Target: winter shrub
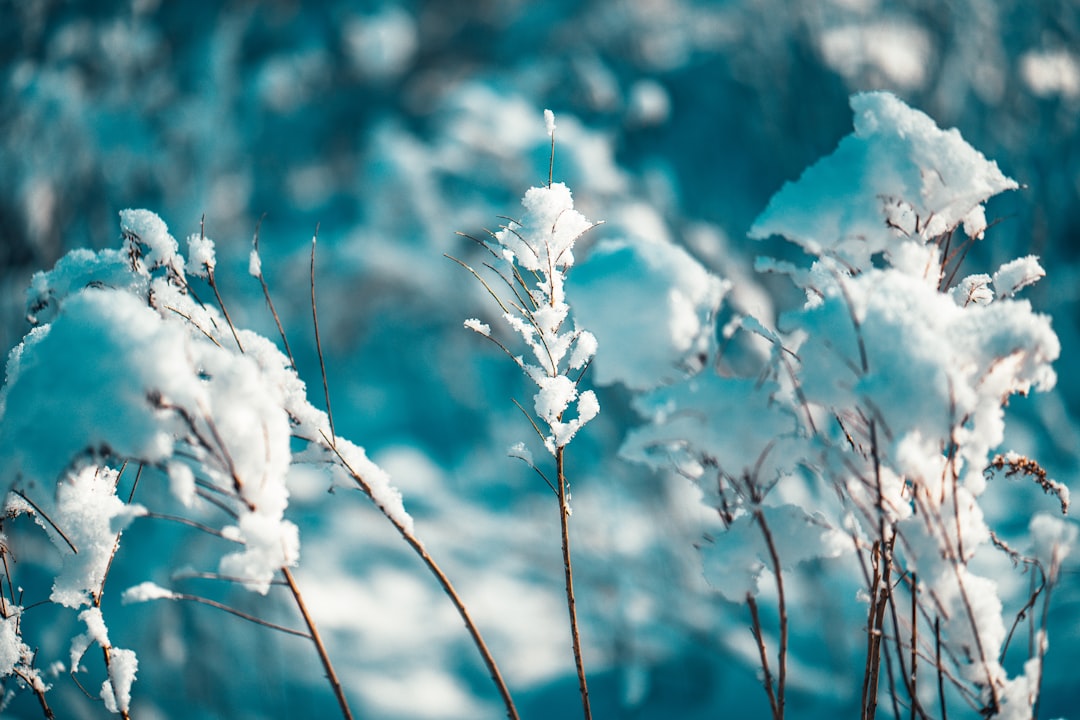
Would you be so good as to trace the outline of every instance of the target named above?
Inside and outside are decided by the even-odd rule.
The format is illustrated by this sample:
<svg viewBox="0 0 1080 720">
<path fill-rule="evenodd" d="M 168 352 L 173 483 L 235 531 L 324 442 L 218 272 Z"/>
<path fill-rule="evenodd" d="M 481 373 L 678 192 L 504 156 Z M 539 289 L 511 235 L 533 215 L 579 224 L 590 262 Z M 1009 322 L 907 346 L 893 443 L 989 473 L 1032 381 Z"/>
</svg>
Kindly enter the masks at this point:
<svg viewBox="0 0 1080 720">
<path fill-rule="evenodd" d="M 747 606 L 761 678 L 774 719 L 785 715 L 794 611 L 809 599 L 792 579 L 809 564 L 831 574 L 865 620 L 829 631 L 862 642 L 861 717 L 874 717 L 880 702 L 928 719 L 952 707 L 1017 720 L 1036 714 L 1047 639 L 1044 608 L 1077 529 L 1047 512 L 1030 517 L 1028 547 L 1011 547 L 987 524 L 979 499 L 1002 477 L 1026 477 L 1068 509 L 1068 490 L 1029 458 L 1002 450 L 1008 397 L 1052 387 L 1059 344 L 1048 320 L 1017 295 L 1045 274 L 1034 256 L 1017 259 L 990 273 L 961 273 L 968 247 L 988 234 L 985 201 L 1018 185 L 960 138 L 886 93 L 854 95 L 855 130 L 836 149 L 778 192 L 750 231 L 753 237 L 783 236 L 810 258 L 803 266 L 778 257 L 759 260 L 759 271 L 784 276 L 806 294 L 803 306 L 774 319 L 744 315 L 716 329 L 717 313 L 733 282 L 712 276 L 685 251 L 667 242 L 609 237 L 576 264 L 575 243 L 595 225 L 574 209 L 569 188 L 553 181 L 524 193 L 523 213 L 480 242 L 492 254 L 484 274 L 463 263 L 495 299 L 503 332 L 474 317 L 464 325 L 494 342 L 536 387 L 529 420 L 549 458 L 537 462 L 523 442 L 510 450 L 544 477 L 558 501 L 568 608 L 584 715 L 591 716 L 574 599 L 568 528 L 572 499 L 563 461 L 569 444 L 601 410 L 595 391 L 580 387 L 590 366 L 599 385 L 619 384 L 632 393 L 643 424 L 626 432 L 621 456 L 693 480 L 716 523 L 701 551 L 707 575 L 720 595 Z M 217 540 L 193 571 L 262 595 L 284 586 L 306 628 L 301 631 L 159 583 L 158 570 L 122 593 L 124 604 L 163 600 L 202 603 L 311 641 L 343 714 L 350 717 L 349 701 L 290 569 L 302 562 L 299 529 L 288 517 L 291 478 L 300 466 L 323 477 L 326 488 L 360 488 L 435 576 L 461 616 L 511 717 L 518 716 L 505 682 L 463 601 L 419 538 L 400 494 L 360 446 L 335 433 L 324 369 L 325 413 L 313 404 L 287 347 L 233 324 L 218 289 L 214 244 L 201 232 L 188 238 L 186 256 L 156 214 L 130 209 L 121 214 L 121 248 L 73 252 L 34 277 L 26 299 L 31 329 L 10 355 L 0 401 L 0 464 L 8 481 L 7 518 L 31 515 L 60 556 L 48 601 L 76 615 L 84 628 L 57 657 L 42 657 L 24 641 L 23 630 L 34 619 L 7 559 L 19 549 L 0 544 L 0 674 L 34 694 L 48 718 L 54 673 L 88 677 L 83 656 L 96 643 L 106 666 L 97 695 L 106 711 L 127 717 L 138 688 L 136 650 L 111 645 L 106 619 L 125 610 L 102 603 L 111 567 L 131 523 L 177 524 Z M 752 377 L 723 373 L 725 348 L 740 334 L 766 343 L 761 366 Z M 1023 608 L 1005 608 L 998 572 L 1031 572 L 1033 591 Z M 1008 659 L 1019 618 L 1043 608 L 1020 665 Z M 249 266 L 270 301 L 256 243 Z M 311 274 L 312 321 L 319 339 L 313 240 Z"/>
</svg>

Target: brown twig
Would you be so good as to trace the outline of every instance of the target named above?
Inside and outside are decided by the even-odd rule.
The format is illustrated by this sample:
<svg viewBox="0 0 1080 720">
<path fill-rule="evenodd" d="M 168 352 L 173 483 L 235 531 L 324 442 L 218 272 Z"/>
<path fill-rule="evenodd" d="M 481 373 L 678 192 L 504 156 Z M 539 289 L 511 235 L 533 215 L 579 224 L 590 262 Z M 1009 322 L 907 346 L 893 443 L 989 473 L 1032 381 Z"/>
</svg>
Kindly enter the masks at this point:
<svg viewBox="0 0 1080 720">
<path fill-rule="evenodd" d="M 559 446 L 556 450 L 556 468 L 560 514 L 561 536 L 567 603 L 571 629 L 573 650 L 578 679 L 584 717 L 588 720 L 592 717 L 586 678 L 582 657 L 580 635 L 576 610 L 576 600 L 574 592 L 568 521 L 571 512 L 566 491 L 567 484 L 564 466 L 564 448 Z"/>
<path fill-rule="evenodd" d="M 312 240 L 310 258 L 310 290 L 314 335 L 319 362 L 326 406 L 331 435 L 330 443 L 336 445 L 336 433 L 330 399 L 326 370 L 319 329 L 316 299 L 315 264 L 315 253 L 319 226 L 317 224 Z"/>
<path fill-rule="evenodd" d="M 343 715 L 346 720 L 352 720 L 352 714 L 341 683 L 338 678 L 317 628 L 312 617 L 307 609 L 300 590 L 287 566 L 282 566 L 281 572 L 295 600 L 298 609 L 309 630 L 309 637 L 315 646 Z"/>
<path fill-rule="evenodd" d="M 750 610 L 752 622 L 751 630 L 755 638 L 763 671 L 763 684 L 767 694 L 773 719 L 778 720 L 780 713 L 775 692 L 762 630 L 757 604 L 752 594 L 747 593 L 746 598 L 747 604 Z"/>
<path fill-rule="evenodd" d="M 774 539 L 760 506 L 754 510 L 755 518 L 762 532 L 772 563 L 777 586 L 780 637 L 779 638 L 777 688 L 776 686 L 776 707 L 774 711 L 775 720 L 782 720 L 785 712 L 785 704 L 788 646 L 788 621 L 782 568 Z"/>
<path fill-rule="evenodd" d="M 457 610 L 465 625 L 493 680 L 504 703 L 509 720 L 519 720 L 519 716 L 508 688 L 496 663 L 482 636 L 478 627 L 473 620 L 463 601 L 446 574 L 429 554 L 420 539 L 377 502 L 369 483 L 348 462 L 340 452 L 323 433 L 323 439 L 328 449 L 337 456 L 338 460 L 360 489 L 383 513 L 399 534 L 416 553 L 435 577 Z"/>
</svg>

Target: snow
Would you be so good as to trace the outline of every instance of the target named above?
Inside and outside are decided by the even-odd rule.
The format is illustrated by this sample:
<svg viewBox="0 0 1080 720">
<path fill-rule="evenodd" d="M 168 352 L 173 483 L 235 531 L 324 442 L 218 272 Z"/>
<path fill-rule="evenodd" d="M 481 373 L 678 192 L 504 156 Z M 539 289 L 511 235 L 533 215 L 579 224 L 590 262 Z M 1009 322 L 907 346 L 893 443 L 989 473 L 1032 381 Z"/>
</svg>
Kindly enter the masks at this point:
<svg viewBox="0 0 1080 720">
<path fill-rule="evenodd" d="M 215 246 L 213 241 L 200 234 L 191 234 L 188 239 L 188 247 L 187 264 L 185 270 L 188 275 L 205 278 L 214 271 L 216 265 Z"/>
<path fill-rule="evenodd" d="M 551 110 L 545 109 L 544 112 L 544 118 L 547 134 L 553 138 L 556 127 L 554 114 Z"/>
<path fill-rule="evenodd" d="M 136 676 L 138 668 L 138 662 L 135 652 L 128 649 L 112 648 L 110 652 L 109 679 L 102 684 L 101 697 L 107 710 L 112 713 L 129 712 L 131 699 L 131 688 Z"/>
<path fill-rule="evenodd" d="M 928 240 L 956 228 L 991 196 L 1019 186 L 1000 171 L 998 165 L 967 144 L 956 130 L 940 130 L 930 117 L 909 107 L 888 92 L 868 92 L 851 96 L 855 132 L 843 138 L 834 152 L 806 169 L 798 181 L 785 184 L 750 228 L 750 236 L 760 239 L 779 234 L 815 254 L 834 254 L 857 269 L 869 268 L 872 255 L 890 250 L 899 238 Z"/>
<path fill-rule="evenodd" d="M 253 277 L 261 277 L 262 271 L 261 259 L 258 251 L 254 248 L 250 251 L 249 258 L 248 273 Z"/>
</svg>

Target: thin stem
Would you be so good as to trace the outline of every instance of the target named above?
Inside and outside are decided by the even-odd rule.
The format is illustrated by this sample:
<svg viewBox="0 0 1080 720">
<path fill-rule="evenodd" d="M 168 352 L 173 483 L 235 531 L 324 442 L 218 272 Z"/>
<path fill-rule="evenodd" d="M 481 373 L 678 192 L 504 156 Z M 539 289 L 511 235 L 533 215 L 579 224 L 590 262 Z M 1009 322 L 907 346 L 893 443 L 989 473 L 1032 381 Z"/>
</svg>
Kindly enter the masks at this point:
<svg viewBox="0 0 1080 720">
<path fill-rule="evenodd" d="M 342 466 L 354 480 L 361 491 L 379 508 L 405 541 L 417 554 L 435 577 L 457 610 L 474 642 L 504 703 L 509 720 L 520 720 L 519 716 L 508 688 L 497 665 L 480 632 L 460 596 L 447 576 L 436 562 L 428 553 L 422 542 L 394 516 L 386 512 L 374 498 L 370 485 L 348 462 L 323 434 L 323 438 L 330 450 L 336 455 Z"/>
<path fill-rule="evenodd" d="M 67 536 L 63 531 L 47 514 L 22 491 L 18 489 L 11 490 L 21 498 L 41 517 L 49 523 L 49 524 L 65 542 L 71 549 L 73 553 L 78 554 L 78 550 L 71 540 Z"/>
<path fill-rule="evenodd" d="M 774 539 L 760 507 L 753 512 L 763 534 L 773 567 L 777 585 L 778 599 L 779 624 L 780 632 L 778 658 L 778 674 L 776 694 L 776 707 L 774 713 L 776 720 L 782 720 L 784 716 L 787 666 L 788 634 L 788 621 L 782 569 Z"/>
<path fill-rule="evenodd" d="M 315 251 L 317 242 L 318 224 L 312 239 L 310 269 L 310 289 L 314 334 L 320 367 L 328 418 L 331 434 L 331 444 L 335 446 L 337 437 L 332 412 L 325 365 L 319 330 L 316 300 L 315 283 Z"/>
<path fill-rule="evenodd" d="M 573 649 L 578 678 L 584 716 L 588 720 L 592 717 L 588 693 L 586 676 L 583 664 L 574 590 L 568 525 L 570 510 L 566 489 L 566 481 L 564 465 L 564 447 L 558 447 L 556 453 L 557 479 L 560 509 L 561 533 L 567 603 L 570 621 Z"/>
<path fill-rule="evenodd" d="M 309 630 L 310 637 L 315 646 L 340 707 L 343 717 L 347 720 L 352 720 L 352 714 L 346 698 L 344 692 L 314 621 L 307 609 L 301 593 L 288 567 L 282 566 L 281 571 L 288 586 L 296 602 L 297 607 Z"/>
<path fill-rule="evenodd" d="M 752 625 L 751 629 L 756 641 L 763 672 L 763 682 L 768 698 L 772 715 L 775 720 L 779 718 L 779 709 L 775 693 L 765 645 L 756 601 L 751 594 L 747 593 L 746 600 L 751 613 Z"/>
<path fill-rule="evenodd" d="M 208 269 L 207 274 L 208 283 L 213 291 L 217 302 L 220 307 L 240 352 L 243 353 L 244 349 L 240 340 L 236 329 L 232 321 L 226 306 L 223 302 L 222 298 L 219 292 L 213 271 Z"/>
<path fill-rule="evenodd" d="M 939 698 L 942 716 L 942 720 L 947 720 L 947 709 L 945 697 L 944 678 L 944 668 L 941 653 L 942 647 L 940 631 L 940 616 L 935 616 L 934 622 L 935 644 L 935 661 L 937 669 Z"/>
</svg>

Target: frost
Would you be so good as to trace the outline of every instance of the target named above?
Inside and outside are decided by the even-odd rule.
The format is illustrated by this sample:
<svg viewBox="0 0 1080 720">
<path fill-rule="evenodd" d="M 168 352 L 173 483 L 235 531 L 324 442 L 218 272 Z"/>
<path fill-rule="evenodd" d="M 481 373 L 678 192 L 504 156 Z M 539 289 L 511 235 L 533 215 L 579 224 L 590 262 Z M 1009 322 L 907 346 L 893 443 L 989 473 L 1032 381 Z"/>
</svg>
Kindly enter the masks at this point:
<svg viewBox="0 0 1080 720">
<path fill-rule="evenodd" d="M 554 114 L 551 110 L 545 109 L 544 112 L 544 116 L 546 131 L 549 137 L 553 137 L 556 127 Z"/>
</svg>

